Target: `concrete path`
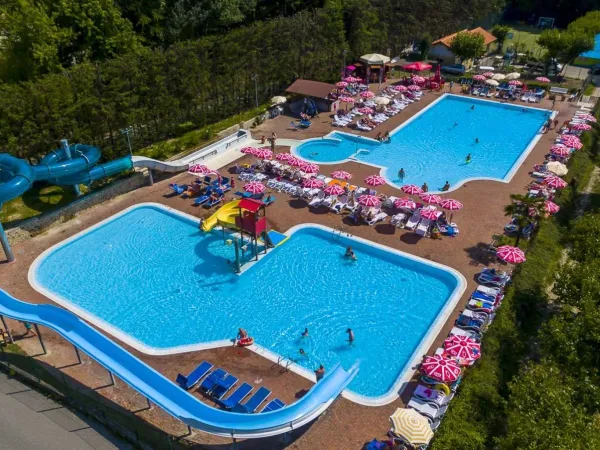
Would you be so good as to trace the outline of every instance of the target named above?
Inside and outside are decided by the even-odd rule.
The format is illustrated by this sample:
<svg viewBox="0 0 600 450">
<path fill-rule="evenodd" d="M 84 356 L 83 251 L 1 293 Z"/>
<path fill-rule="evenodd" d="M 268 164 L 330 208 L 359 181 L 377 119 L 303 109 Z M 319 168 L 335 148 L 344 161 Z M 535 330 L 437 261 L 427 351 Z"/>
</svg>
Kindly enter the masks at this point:
<svg viewBox="0 0 600 450">
<path fill-rule="evenodd" d="M 100 424 L 84 416 L 75 413 L 18 381 L 0 372 L 0 450 L 94 450 L 131 449 L 131 446 L 121 441 Z"/>
</svg>

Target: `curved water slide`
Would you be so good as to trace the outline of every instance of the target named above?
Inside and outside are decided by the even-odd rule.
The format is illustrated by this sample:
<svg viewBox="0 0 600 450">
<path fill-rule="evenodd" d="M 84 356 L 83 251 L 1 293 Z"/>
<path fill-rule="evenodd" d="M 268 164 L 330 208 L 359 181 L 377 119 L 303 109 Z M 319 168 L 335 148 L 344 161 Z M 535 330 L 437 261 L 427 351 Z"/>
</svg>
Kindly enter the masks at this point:
<svg viewBox="0 0 600 450">
<path fill-rule="evenodd" d="M 171 161 L 161 161 L 146 157 L 138 156 L 133 156 L 132 159 L 133 163 L 133 167 L 138 168 L 147 168 L 147 169 L 170 173 L 183 171 L 188 170 L 190 164 L 186 159 L 182 159 Z"/>
<path fill-rule="evenodd" d="M 52 329 L 58 333 L 68 341 L 86 353 L 109 371 L 115 374 L 134 389 L 175 417 L 193 428 L 216 435 L 233 438 L 258 438 L 276 435 L 288 432 L 312 421 L 327 409 L 358 373 L 358 367 L 354 366 L 346 372 L 339 364 L 333 368 L 298 401 L 277 411 L 255 414 L 244 414 L 225 411 L 214 408 L 202 402 L 172 382 L 69 311 L 47 304 L 37 305 L 20 301 L 0 289 L 0 314 L 13 319 L 40 324 Z"/>
</svg>

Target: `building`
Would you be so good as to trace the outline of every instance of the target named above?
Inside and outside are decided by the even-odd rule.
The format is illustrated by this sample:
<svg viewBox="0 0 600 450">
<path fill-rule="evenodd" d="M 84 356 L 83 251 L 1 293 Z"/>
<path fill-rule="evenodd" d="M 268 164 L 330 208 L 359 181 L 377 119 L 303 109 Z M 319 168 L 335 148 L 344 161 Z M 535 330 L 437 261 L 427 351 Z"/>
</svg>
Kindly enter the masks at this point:
<svg viewBox="0 0 600 450">
<path fill-rule="evenodd" d="M 330 99 L 329 95 L 338 88 L 335 85 L 311 80 L 298 79 L 287 88 L 285 92 L 295 94 L 300 98 L 291 102 L 289 106 L 293 113 L 298 114 L 301 112 L 309 113 L 309 110 L 315 108 L 322 112 L 332 111 L 334 100 Z"/>
<path fill-rule="evenodd" d="M 457 33 L 454 33 L 437 40 L 433 42 L 428 54 L 428 58 L 437 60 L 444 65 L 447 65 L 457 63 L 457 57 L 452 52 L 450 48 L 450 44 Z M 491 52 L 495 47 L 495 43 L 497 40 L 491 33 L 480 27 L 470 30 L 464 29 L 460 32 L 477 33 L 483 35 L 484 39 L 484 44 L 486 48 L 486 54 Z M 461 61 L 468 68 L 472 63 L 472 61 Z"/>
</svg>

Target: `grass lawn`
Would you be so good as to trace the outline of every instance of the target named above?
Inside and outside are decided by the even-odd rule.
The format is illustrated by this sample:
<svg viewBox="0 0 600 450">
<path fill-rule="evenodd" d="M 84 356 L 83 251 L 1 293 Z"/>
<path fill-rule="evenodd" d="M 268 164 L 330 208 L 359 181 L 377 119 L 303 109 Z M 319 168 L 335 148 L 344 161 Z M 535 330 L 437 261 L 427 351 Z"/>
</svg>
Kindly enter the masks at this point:
<svg viewBox="0 0 600 450">
<path fill-rule="evenodd" d="M 590 67 L 600 63 L 600 60 L 598 59 L 582 57 L 577 57 L 579 58 L 576 58 L 573 64 L 573 65 L 586 67 Z"/>
<path fill-rule="evenodd" d="M 524 49 L 518 48 L 519 52 L 528 51 L 533 52 L 534 56 L 538 57 L 542 48 L 537 43 L 537 39 L 542 30 L 534 26 L 524 25 L 509 23 L 510 24 L 503 24 L 510 27 L 510 33 L 512 33 L 512 38 L 505 40 L 503 48 L 505 50 L 510 47 L 517 48 L 517 45 L 524 46 Z"/>
</svg>

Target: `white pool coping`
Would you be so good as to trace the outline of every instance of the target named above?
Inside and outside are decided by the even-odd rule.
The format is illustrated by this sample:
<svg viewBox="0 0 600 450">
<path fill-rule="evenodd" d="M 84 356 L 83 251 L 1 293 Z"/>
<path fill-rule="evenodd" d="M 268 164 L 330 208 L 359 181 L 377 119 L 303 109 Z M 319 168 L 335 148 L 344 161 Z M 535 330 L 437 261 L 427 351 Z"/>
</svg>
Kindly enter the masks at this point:
<svg viewBox="0 0 600 450">
<path fill-rule="evenodd" d="M 333 134 L 341 134 L 378 143 L 375 139 L 360 135 L 350 133 L 340 130 L 333 130 L 324 136 L 319 138 L 312 138 L 303 140 L 298 144 L 290 148 L 290 152 L 295 156 L 303 160 L 321 165 L 331 165 L 349 162 L 355 162 L 380 169 L 380 174 L 390 186 L 399 189 L 398 185 L 392 182 L 390 177 L 387 177 L 388 167 L 357 159 L 356 156 L 360 149 L 345 159 L 327 162 L 323 162 L 311 159 L 300 155 L 297 150 L 298 147 L 306 143 L 327 139 L 332 140 L 337 140 Z M 458 189 L 468 182 L 475 181 L 494 181 L 504 183 L 509 183 L 525 160 L 542 137 L 541 129 L 543 125 L 517 159 L 503 178 L 491 177 L 472 177 L 461 180 L 458 184 L 454 185 L 447 191 L 429 191 L 430 193 L 443 194 L 447 194 Z M 438 103 L 449 96 L 455 97 L 461 99 L 468 99 L 473 101 L 486 102 L 515 108 L 551 112 L 549 118 L 554 119 L 559 112 L 526 105 L 520 105 L 500 102 L 484 98 L 470 97 L 447 93 L 445 93 L 420 111 L 392 130 L 389 134 L 392 136 L 408 125 Z"/>
<path fill-rule="evenodd" d="M 162 356 L 233 346 L 233 340 L 229 339 L 165 348 L 158 348 L 147 345 L 102 319 L 48 289 L 38 282 L 36 275 L 40 264 L 55 251 L 133 210 L 150 206 L 157 208 L 195 223 L 200 223 L 198 218 L 170 207 L 152 202 L 146 202 L 129 207 L 66 239 L 48 248 L 35 259 L 28 271 L 28 281 L 33 288 L 59 305 L 83 318 L 88 322 L 142 353 L 154 356 Z M 436 268 L 450 273 L 457 281 L 457 285 L 425 335 L 389 390 L 384 395 L 375 397 L 361 395 L 347 389 L 341 394 L 346 398 L 364 406 L 382 406 L 395 401 L 412 378 L 417 366 L 425 353 L 439 334 L 467 287 L 467 281 L 461 273 L 450 267 L 343 232 L 342 237 Z M 247 348 L 275 363 L 314 382 L 316 381 L 314 372 L 301 366 L 288 358 L 255 343 Z M 292 227 L 285 233 L 290 236 L 301 229 L 314 228 L 333 233 L 340 233 L 336 230 L 319 224 L 307 223 Z M 257 261 L 245 264 L 242 273 L 252 268 Z M 143 286 L 139 291 L 143 294 Z"/>
</svg>

